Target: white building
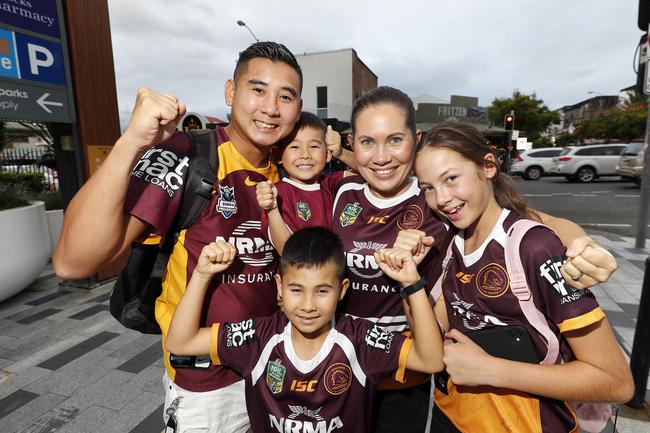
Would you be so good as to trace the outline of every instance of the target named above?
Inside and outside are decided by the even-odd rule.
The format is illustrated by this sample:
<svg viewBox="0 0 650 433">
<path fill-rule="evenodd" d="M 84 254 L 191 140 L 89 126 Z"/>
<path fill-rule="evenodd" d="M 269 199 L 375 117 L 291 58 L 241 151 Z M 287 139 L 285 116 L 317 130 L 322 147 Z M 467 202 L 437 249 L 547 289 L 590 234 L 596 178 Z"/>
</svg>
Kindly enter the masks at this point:
<svg viewBox="0 0 650 433">
<path fill-rule="evenodd" d="M 322 118 L 335 118 L 341 121 L 349 122 L 353 101 L 365 91 L 377 87 L 377 77 L 358 57 L 354 49 L 348 48 L 339 50 L 311 53 L 295 54 L 296 58 L 302 69 L 304 79 L 302 95 L 303 101 L 303 110 L 315 113 Z"/>
</svg>

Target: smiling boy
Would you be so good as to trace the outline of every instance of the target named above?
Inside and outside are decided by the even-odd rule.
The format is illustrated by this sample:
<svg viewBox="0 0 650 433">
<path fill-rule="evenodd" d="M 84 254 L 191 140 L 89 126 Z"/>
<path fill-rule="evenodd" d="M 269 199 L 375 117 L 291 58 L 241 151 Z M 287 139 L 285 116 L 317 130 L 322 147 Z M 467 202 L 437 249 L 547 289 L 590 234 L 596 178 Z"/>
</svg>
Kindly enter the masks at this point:
<svg viewBox="0 0 650 433">
<path fill-rule="evenodd" d="M 225 242 L 212 243 L 204 248 L 192 278 L 176 310 L 166 342 L 167 349 L 178 354 L 209 354 L 213 363 L 228 366 L 238 371 L 245 377 L 247 404 L 254 432 L 316 431 L 365 432 L 370 429 L 374 396 L 377 384 L 390 375 L 402 381 L 405 368 L 430 373 L 441 369 L 442 342 L 425 290 L 426 284 L 420 278 L 409 251 L 397 249 L 384 250 L 378 253 L 377 261 L 403 283 L 403 297 L 410 307 L 413 321 L 414 339 L 385 331 L 369 321 L 335 316 L 337 304 L 345 294 L 349 281 L 345 276 L 344 255 L 340 240 L 334 233 L 321 227 L 312 227 L 298 230 L 287 240 L 281 260 L 280 274 L 275 277 L 283 302 L 283 311 L 266 318 L 252 318 L 236 323 L 218 323 L 210 327 L 200 327 L 199 320 L 203 298 L 212 275 L 228 269 L 236 254 L 233 246 Z"/>
</svg>

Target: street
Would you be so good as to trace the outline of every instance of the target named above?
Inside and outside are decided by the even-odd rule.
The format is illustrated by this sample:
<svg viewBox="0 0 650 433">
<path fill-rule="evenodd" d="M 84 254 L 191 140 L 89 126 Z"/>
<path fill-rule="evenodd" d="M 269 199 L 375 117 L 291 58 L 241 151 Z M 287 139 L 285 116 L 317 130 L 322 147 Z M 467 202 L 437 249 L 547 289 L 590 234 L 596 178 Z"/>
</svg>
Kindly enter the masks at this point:
<svg viewBox="0 0 650 433">
<path fill-rule="evenodd" d="M 622 181 L 617 177 L 604 177 L 587 184 L 569 182 L 563 177 L 543 177 L 537 181 L 527 181 L 518 176 L 513 176 L 514 180 L 530 205 L 535 208 L 558 217 L 566 218 L 578 224 L 586 229 L 595 229 L 613 233 L 624 236 L 636 237 L 636 233 L 640 190 L 633 182 Z"/>
</svg>

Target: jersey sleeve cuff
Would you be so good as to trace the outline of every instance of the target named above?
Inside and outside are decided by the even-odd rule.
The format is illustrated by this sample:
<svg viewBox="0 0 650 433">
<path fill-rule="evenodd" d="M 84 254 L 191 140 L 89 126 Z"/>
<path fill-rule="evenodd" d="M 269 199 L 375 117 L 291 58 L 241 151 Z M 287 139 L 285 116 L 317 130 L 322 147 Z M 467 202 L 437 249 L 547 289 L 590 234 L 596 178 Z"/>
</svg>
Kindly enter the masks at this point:
<svg viewBox="0 0 650 433">
<path fill-rule="evenodd" d="M 559 329 L 562 333 L 569 331 L 580 329 L 584 328 L 601 320 L 605 317 L 605 314 L 601 308 L 597 307 L 589 312 L 579 316 L 565 320 L 557 325 Z"/>
<path fill-rule="evenodd" d="M 406 337 L 404 340 L 400 349 L 397 372 L 396 370 L 395 375 L 395 380 L 401 383 L 405 383 L 405 378 L 406 366 L 408 355 L 414 339 Z"/>
<path fill-rule="evenodd" d="M 218 344 L 220 323 L 216 323 L 212 325 L 210 336 L 210 340 L 209 351 L 211 361 L 215 365 L 221 365 L 220 359 L 218 355 Z"/>
</svg>

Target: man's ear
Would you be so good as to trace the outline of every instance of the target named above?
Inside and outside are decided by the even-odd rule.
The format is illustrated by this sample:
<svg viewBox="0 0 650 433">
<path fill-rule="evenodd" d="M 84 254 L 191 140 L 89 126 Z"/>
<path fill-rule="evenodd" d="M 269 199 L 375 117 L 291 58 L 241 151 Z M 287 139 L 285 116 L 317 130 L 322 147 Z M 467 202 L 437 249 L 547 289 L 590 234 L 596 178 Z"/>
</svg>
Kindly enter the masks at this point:
<svg viewBox="0 0 650 433">
<path fill-rule="evenodd" d="M 352 150 L 354 150 L 354 137 L 352 133 L 348 133 L 347 136 L 347 140 L 349 145 Z"/>
<path fill-rule="evenodd" d="M 484 157 L 486 162 L 484 165 L 484 174 L 487 179 L 491 179 L 495 177 L 498 172 L 498 164 L 495 157 L 493 153 L 487 153 Z"/>
<path fill-rule="evenodd" d="M 224 91 L 224 96 L 226 104 L 230 107 L 231 107 L 234 99 L 235 89 L 235 85 L 234 80 L 230 79 L 226 81 Z"/>
<path fill-rule="evenodd" d="M 339 296 L 339 301 L 341 301 L 344 297 L 347 291 L 348 286 L 349 288 L 350 280 L 347 278 L 346 278 L 342 280 L 341 285 L 341 292 Z"/>
</svg>

